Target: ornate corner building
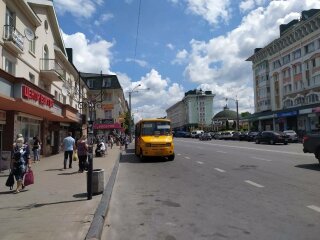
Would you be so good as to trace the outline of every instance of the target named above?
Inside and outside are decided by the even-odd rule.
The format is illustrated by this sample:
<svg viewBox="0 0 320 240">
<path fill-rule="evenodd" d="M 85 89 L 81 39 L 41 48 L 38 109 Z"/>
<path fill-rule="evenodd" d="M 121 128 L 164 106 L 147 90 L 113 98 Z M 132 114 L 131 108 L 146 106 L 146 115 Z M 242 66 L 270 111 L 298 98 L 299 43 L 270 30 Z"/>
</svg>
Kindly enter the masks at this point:
<svg viewBox="0 0 320 240">
<path fill-rule="evenodd" d="M 246 60 L 252 62 L 254 94 L 255 113 L 250 120 L 253 125 L 260 130 L 284 130 L 291 129 L 304 132 L 319 131 L 320 101 L 320 10 L 316 9 L 312 9 L 307 11 L 302 11 L 300 19 L 293 20 L 287 24 L 280 25 L 280 37 L 276 39 L 263 48 L 256 48 L 253 55 Z"/>
</svg>

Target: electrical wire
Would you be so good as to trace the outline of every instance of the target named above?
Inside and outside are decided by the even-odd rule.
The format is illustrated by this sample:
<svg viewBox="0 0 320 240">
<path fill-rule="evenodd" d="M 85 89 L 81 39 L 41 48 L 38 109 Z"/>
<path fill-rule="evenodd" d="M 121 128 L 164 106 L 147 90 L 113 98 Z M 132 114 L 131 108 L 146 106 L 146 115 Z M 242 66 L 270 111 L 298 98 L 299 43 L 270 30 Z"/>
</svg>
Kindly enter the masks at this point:
<svg viewBox="0 0 320 240">
<path fill-rule="evenodd" d="M 135 42 L 134 55 L 133 61 L 135 62 L 136 60 L 137 49 L 138 41 L 139 31 L 140 23 L 141 7 L 141 0 L 139 0 L 138 16 L 138 19 L 136 33 L 136 38 Z"/>
</svg>

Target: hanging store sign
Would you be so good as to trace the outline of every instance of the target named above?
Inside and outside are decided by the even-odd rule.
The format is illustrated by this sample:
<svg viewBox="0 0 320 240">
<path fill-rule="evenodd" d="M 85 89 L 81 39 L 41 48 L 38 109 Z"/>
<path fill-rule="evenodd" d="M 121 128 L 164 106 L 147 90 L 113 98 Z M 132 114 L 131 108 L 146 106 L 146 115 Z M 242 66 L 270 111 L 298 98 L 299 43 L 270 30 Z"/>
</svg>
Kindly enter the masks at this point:
<svg viewBox="0 0 320 240">
<path fill-rule="evenodd" d="M 114 108 L 113 104 L 103 104 L 102 107 L 104 110 L 110 110 L 114 109 Z"/>
<path fill-rule="evenodd" d="M 121 124 L 119 123 L 116 123 L 112 124 L 94 124 L 93 127 L 95 129 L 119 129 L 121 128 Z"/>
<path fill-rule="evenodd" d="M 314 113 L 320 113 L 320 107 L 315 107 L 317 108 L 313 108 L 312 111 Z"/>
<path fill-rule="evenodd" d="M 277 113 L 277 116 L 278 118 L 283 117 L 287 117 L 296 116 L 297 115 L 297 111 L 291 111 L 293 112 L 289 112 Z"/>
<path fill-rule="evenodd" d="M 27 99 L 29 100 L 33 100 L 37 102 L 41 105 L 44 105 L 50 107 L 48 108 L 52 108 L 54 104 L 54 100 L 42 94 L 31 88 L 27 86 L 23 85 L 22 88 L 22 96 Z"/>
</svg>

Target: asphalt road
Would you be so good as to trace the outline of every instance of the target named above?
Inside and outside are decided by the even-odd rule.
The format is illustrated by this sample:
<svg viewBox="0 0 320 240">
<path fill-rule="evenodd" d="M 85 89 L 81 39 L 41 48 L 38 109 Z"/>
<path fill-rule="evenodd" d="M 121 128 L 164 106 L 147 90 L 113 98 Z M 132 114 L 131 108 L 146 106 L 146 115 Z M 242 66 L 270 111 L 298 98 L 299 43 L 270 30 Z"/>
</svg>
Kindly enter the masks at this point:
<svg viewBox="0 0 320 240">
<path fill-rule="evenodd" d="M 121 160 L 118 174 L 112 195 L 109 212 L 105 224 L 102 239 L 115 240 L 138 239 L 154 240 L 196 239 L 252 239 L 256 240 L 297 239 L 319 239 L 320 233 L 320 167 L 312 154 L 303 154 L 301 144 L 277 145 L 267 145 L 244 142 L 214 140 L 205 142 L 194 139 L 175 138 L 176 159 L 172 162 L 161 159 L 150 159 L 143 163 L 132 153 L 127 155 Z"/>
</svg>

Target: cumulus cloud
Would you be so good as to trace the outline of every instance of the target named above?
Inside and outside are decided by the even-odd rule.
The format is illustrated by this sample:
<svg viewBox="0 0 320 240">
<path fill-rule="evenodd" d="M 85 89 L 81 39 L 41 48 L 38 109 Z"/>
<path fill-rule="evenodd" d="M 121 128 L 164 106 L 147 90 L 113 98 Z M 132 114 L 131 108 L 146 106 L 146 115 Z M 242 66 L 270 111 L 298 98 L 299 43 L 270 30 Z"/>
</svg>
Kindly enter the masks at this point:
<svg viewBox="0 0 320 240">
<path fill-rule="evenodd" d="M 176 54 L 176 58 L 170 63 L 175 64 L 179 64 L 179 65 L 183 64 L 187 62 L 188 54 L 188 52 L 184 49 L 180 51 Z"/>
<path fill-rule="evenodd" d="M 240 11 L 242 12 L 246 12 L 260 6 L 262 6 L 268 1 L 266 0 L 243 0 L 239 5 Z"/>
<path fill-rule="evenodd" d="M 127 75 L 118 73 L 117 75 L 125 93 L 125 95 L 128 99 L 128 92 L 134 90 L 131 95 L 131 102 L 134 115 L 136 121 L 142 118 L 151 117 L 161 117 L 166 116 L 165 110 L 169 107 L 183 98 L 184 94 L 184 90 L 181 84 L 175 83 L 171 83 L 170 79 L 162 77 L 157 70 L 152 69 L 144 76 L 138 81 L 132 83 L 131 79 Z"/>
<path fill-rule="evenodd" d="M 137 59 L 127 58 L 126 57 L 126 62 L 133 62 L 137 63 L 140 67 L 147 67 L 148 65 L 148 63 L 146 61 Z"/>
<path fill-rule="evenodd" d="M 229 7 L 230 5 L 230 1 L 228 0 L 219 1 L 213 0 L 187 0 L 187 8 L 188 12 L 202 17 L 212 25 L 215 26 L 219 23 L 220 19 L 221 20 L 227 23 L 230 18 L 230 11 Z"/>
<path fill-rule="evenodd" d="M 166 45 L 169 49 L 173 50 L 175 48 L 173 44 L 169 43 Z"/>
<path fill-rule="evenodd" d="M 189 41 L 191 49 L 188 54 L 189 63 L 188 63 L 184 73 L 187 79 L 211 90 L 219 95 L 239 98 L 239 102 L 243 103 L 241 109 L 251 109 L 253 112 L 253 98 L 251 62 L 244 61 L 252 55 L 255 48 L 259 47 L 263 47 L 273 40 L 279 37 L 279 25 L 300 17 L 301 10 L 313 8 L 320 8 L 320 2 L 315 0 L 305 1 L 293 0 L 291 1 L 272 1 L 265 7 L 260 7 L 248 13 L 242 20 L 241 24 L 233 30 L 222 36 L 215 37 L 208 41 L 194 40 Z M 235 93 L 226 90 L 228 89 L 236 89 Z M 255 4 L 262 4 L 262 2 L 255 1 Z M 248 96 L 252 97 L 250 101 Z"/>
<path fill-rule="evenodd" d="M 73 48 L 73 60 L 74 64 L 80 71 L 85 72 L 89 72 L 98 73 L 101 71 L 104 73 L 110 73 L 110 62 L 112 59 L 111 47 L 112 48 L 114 44 L 105 40 L 101 40 L 94 42 L 90 42 L 83 33 L 78 33 L 69 35 L 62 32 L 62 34 L 65 45 L 68 48 Z"/>
<path fill-rule="evenodd" d="M 103 1 L 83 0 L 54 0 L 54 5 L 56 9 L 58 14 L 63 14 L 67 12 L 70 12 L 73 16 L 78 17 L 90 18 L 92 15 L 96 10 L 96 4 L 100 5 Z"/>
<path fill-rule="evenodd" d="M 102 14 L 98 19 L 94 21 L 94 23 L 96 26 L 100 26 L 101 24 L 106 22 L 113 18 L 114 16 L 114 15 L 110 13 L 105 13 L 107 14 Z"/>
</svg>

